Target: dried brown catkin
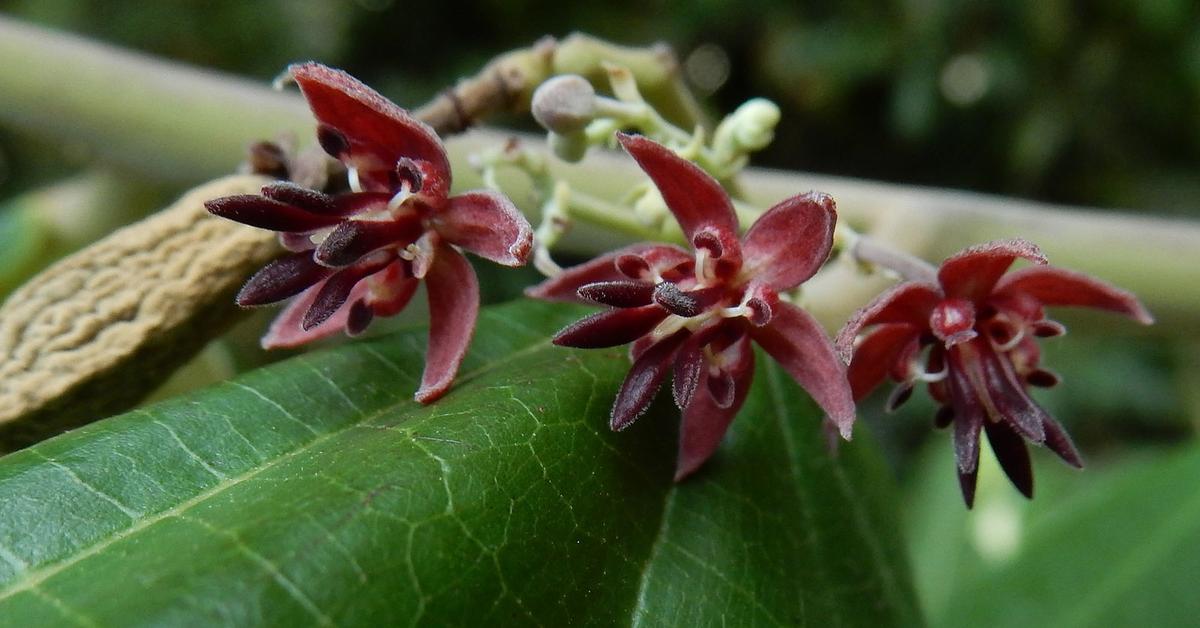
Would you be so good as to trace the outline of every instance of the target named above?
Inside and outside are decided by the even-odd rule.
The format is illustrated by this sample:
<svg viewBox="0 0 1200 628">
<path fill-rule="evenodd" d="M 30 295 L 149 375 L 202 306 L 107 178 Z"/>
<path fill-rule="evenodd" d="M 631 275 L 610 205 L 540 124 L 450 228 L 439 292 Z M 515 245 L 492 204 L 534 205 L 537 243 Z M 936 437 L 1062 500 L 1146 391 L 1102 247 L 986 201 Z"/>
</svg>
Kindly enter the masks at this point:
<svg viewBox="0 0 1200 628">
<path fill-rule="evenodd" d="M 122 229 L 56 263 L 14 292 L 0 308 L 0 441 L 5 449 L 17 448 L 49 433 L 126 408 L 141 398 L 214 335 L 213 327 L 224 327 L 237 316 L 230 302 L 246 277 L 280 252 L 274 233 L 214 217 L 204 209 L 204 201 L 222 196 L 257 192 L 268 179 L 256 176 L 230 176 L 195 187 L 173 204 L 149 218 Z"/>
</svg>

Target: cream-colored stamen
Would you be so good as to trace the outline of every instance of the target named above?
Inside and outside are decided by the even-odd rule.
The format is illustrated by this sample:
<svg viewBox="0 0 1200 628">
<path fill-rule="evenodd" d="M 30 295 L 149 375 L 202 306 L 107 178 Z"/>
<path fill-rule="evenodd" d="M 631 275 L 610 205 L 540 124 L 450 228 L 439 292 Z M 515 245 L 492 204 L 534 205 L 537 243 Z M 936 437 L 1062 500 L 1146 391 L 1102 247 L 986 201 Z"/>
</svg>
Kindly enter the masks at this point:
<svg viewBox="0 0 1200 628">
<path fill-rule="evenodd" d="M 1002 352 L 1007 352 L 1015 348 L 1022 340 L 1025 334 L 1025 330 L 1023 326 L 1018 328 L 1016 332 L 1011 339 L 1004 343 L 995 345 L 996 350 Z"/>
<path fill-rule="evenodd" d="M 935 373 L 930 373 L 925 371 L 919 367 L 920 372 L 916 377 L 914 381 L 918 380 L 928 383 L 935 383 L 944 380 L 948 375 L 948 365 L 943 364 L 942 369 Z"/>
<path fill-rule="evenodd" d="M 695 250 L 695 276 L 697 280 L 697 288 L 702 288 L 707 286 L 710 278 L 708 274 L 708 249 L 700 247 Z"/>
<path fill-rule="evenodd" d="M 400 189 L 389 201 L 387 206 L 390 211 L 395 211 L 402 207 L 405 202 L 414 195 L 412 191 L 412 187 L 410 183 L 406 181 L 401 183 Z"/>
<path fill-rule="evenodd" d="M 407 261 L 413 261 L 421 253 L 419 248 L 415 243 L 411 243 L 399 251 L 398 252 L 399 257 Z"/>
</svg>

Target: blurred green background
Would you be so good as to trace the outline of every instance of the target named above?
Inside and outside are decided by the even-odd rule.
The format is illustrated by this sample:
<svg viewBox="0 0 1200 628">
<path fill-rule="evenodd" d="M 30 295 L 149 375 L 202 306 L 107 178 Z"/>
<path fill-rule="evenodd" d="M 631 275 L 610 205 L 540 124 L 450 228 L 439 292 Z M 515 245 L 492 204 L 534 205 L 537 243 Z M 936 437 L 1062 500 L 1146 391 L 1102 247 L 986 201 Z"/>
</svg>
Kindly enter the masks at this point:
<svg viewBox="0 0 1200 628">
<path fill-rule="evenodd" d="M 512 0 L 459 4 L 316 0 L 145 2 L 126 0 L 12 0 L 0 3 L 5 14 L 163 57 L 243 75 L 266 84 L 293 60 L 313 59 L 344 68 L 405 106 L 419 104 L 504 50 L 528 45 L 546 33 L 559 36 L 578 30 L 629 45 L 665 41 L 676 49 L 689 83 L 712 113 L 727 112 L 752 95 L 770 97 L 785 110 L 775 144 L 754 159 L 755 165 L 924 185 L 953 187 L 1076 205 L 1195 217 L 1200 205 L 1200 4 L 1184 0 L 1069 2 L 1058 0 L 992 2 L 935 0 L 875 2 L 621 2 L 574 4 L 534 0 Z M 962 606 L 963 592 L 1028 567 L 1028 555 L 974 541 L 971 531 L 999 520 L 1052 539 L 1090 507 L 1106 517 L 1129 506 L 1075 495 L 1121 495 L 1104 487 L 1126 471 L 1181 481 L 1162 467 L 1194 469 L 1192 437 L 1200 407 L 1200 344 L 1194 338 L 1126 337 L 1122 326 L 1116 337 L 1073 335 L 1045 342 L 1046 363 L 1062 373 L 1066 385 L 1037 395 L 1073 433 L 1096 473 L 1075 475 L 1038 450 L 1039 498 L 1030 505 L 1021 500 L 994 468 L 983 471 L 979 507 L 968 516 L 957 501 L 947 434 L 930 439 L 931 405 L 918 398 L 895 417 L 881 417 L 879 396 L 863 404 L 864 418 L 882 435 L 906 490 L 914 558 L 929 619 L 950 624 L 972 617 Z M 23 248 L 71 249 L 60 232 L 29 230 L 16 204 L 60 202 L 45 189 L 88 169 L 87 152 L 0 128 L 0 206 L 0 236 L 11 259 Z M 152 184 L 114 189 L 130 212 L 110 215 L 92 233 L 121 223 L 179 191 Z M 1200 560 L 1177 559 L 1169 578 L 1199 577 Z M 235 363 L 254 363 L 253 351 L 234 344 Z M 261 320 L 238 332 L 250 347 Z M 1154 574 L 1167 566 L 1134 562 L 1133 568 Z M 1200 532 L 1193 527 L 1175 531 L 1185 541 Z M 1064 613 L 1084 626 L 1089 615 Z M 224 364 L 232 360 L 227 351 L 212 358 Z M 1000 623 L 985 611 L 983 623 Z"/>
</svg>

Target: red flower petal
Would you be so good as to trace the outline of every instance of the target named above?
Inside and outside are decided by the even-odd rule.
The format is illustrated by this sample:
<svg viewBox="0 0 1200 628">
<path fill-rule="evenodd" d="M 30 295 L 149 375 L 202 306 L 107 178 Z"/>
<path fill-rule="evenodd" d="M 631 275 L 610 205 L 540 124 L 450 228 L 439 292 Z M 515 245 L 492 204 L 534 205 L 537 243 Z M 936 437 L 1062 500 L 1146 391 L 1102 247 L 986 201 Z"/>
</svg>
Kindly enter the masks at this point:
<svg viewBox="0 0 1200 628">
<path fill-rule="evenodd" d="M 419 279 L 425 277 L 429 271 L 430 267 L 434 262 L 437 251 L 442 248 L 440 235 L 436 231 L 427 230 L 412 244 L 415 248 L 414 257 L 411 262 L 412 276 Z"/>
<path fill-rule="evenodd" d="M 525 265 L 532 247 L 533 233 L 529 222 L 506 196 L 492 191 L 474 191 L 451 197 L 447 205 L 432 217 L 435 227 L 445 240 L 479 256 L 503 265 L 512 267 Z"/>
<path fill-rule="evenodd" d="M 848 377 L 855 400 L 863 398 L 884 380 L 899 358 L 918 338 L 921 329 L 903 323 L 893 323 L 880 326 L 868 334 L 854 351 L 853 358 L 848 367 Z"/>
<path fill-rule="evenodd" d="M 448 182 L 451 176 L 450 169 L 441 141 L 433 130 L 375 91 L 344 72 L 315 63 L 290 65 L 289 72 L 298 84 L 317 120 L 341 133 L 348 144 L 347 149 L 356 167 L 367 169 L 359 177 L 385 182 L 389 181 L 401 156 L 428 162 L 437 176 Z M 381 185 L 377 191 L 387 191 L 391 185 Z"/>
<path fill-rule="evenodd" d="M 702 377 L 706 374 L 708 362 L 704 354 L 704 347 L 714 340 L 723 327 L 729 323 L 719 323 L 705 325 L 692 334 L 683 345 L 677 355 L 673 377 L 673 395 L 675 402 L 680 409 L 686 409 L 690 403 Z"/>
<path fill-rule="evenodd" d="M 396 260 L 384 270 L 367 278 L 366 283 L 371 289 L 366 301 L 375 315 L 384 316 L 393 316 L 403 310 L 411 300 L 421 281 L 412 276 L 407 265 L 404 260 Z"/>
<path fill-rule="evenodd" d="M 337 224 L 341 219 L 335 216 L 315 214 L 296 207 L 257 195 L 236 195 L 205 201 L 205 207 L 212 214 L 247 225 L 264 229 L 287 232 L 304 232 L 313 231 Z"/>
<path fill-rule="evenodd" d="M 678 156 L 665 146 L 645 137 L 617 133 L 618 140 L 652 180 L 680 225 L 687 240 L 693 242 L 697 234 L 708 233 L 715 235 L 722 248 L 722 258 L 736 262 L 741 259 L 737 217 L 727 194 L 717 181 L 693 163 Z"/>
<path fill-rule="evenodd" d="M 530 297 L 553 301 L 586 302 L 577 295 L 579 288 L 588 284 L 615 281 L 624 281 L 632 279 L 617 268 L 617 260 L 626 256 L 632 256 L 644 259 L 651 269 L 661 273 L 668 269 L 690 262 L 694 258 L 686 251 L 676 246 L 642 243 L 629 246 L 593 259 L 585 263 L 566 269 L 561 273 L 525 290 L 525 294 Z"/>
<path fill-rule="evenodd" d="M 967 509 L 972 508 L 976 490 L 978 470 L 977 467 L 968 472 L 959 471 L 958 476 L 961 490 Z"/>
<path fill-rule="evenodd" d="M 681 350 L 678 355 L 674 366 L 672 391 L 675 403 L 680 409 L 684 409 L 690 404 L 699 384 L 700 379 L 705 371 L 705 360 L 699 346 L 688 346 L 689 342 Z"/>
<path fill-rule="evenodd" d="M 982 407 L 975 400 L 962 405 L 956 398 L 954 405 L 955 414 L 954 419 L 954 447 L 957 464 L 960 474 L 968 474 L 973 473 L 978 469 L 980 431 L 985 420 Z M 952 395 L 956 388 L 951 386 Z M 966 394 L 963 398 L 970 398 Z"/>
<path fill-rule="evenodd" d="M 261 345 L 265 349 L 290 348 L 333 335 L 344 330 L 351 308 L 341 308 L 319 325 L 308 330 L 302 328 L 301 323 L 306 313 L 311 307 L 316 297 L 323 287 L 324 281 L 309 288 L 290 302 L 274 320 L 261 340 Z M 360 282 L 350 294 L 350 300 L 356 301 L 368 292 L 366 282 Z"/>
<path fill-rule="evenodd" d="M 1033 442 L 1040 444 L 1045 440 L 1044 422 L 1051 417 L 1026 394 L 1023 383 L 1017 376 L 1008 357 L 997 354 L 987 340 L 978 339 L 957 345 L 948 351 L 950 376 L 960 381 L 960 385 L 973 395 L 976 401 L 991 420 L 1007 422 L 1014 430 Z M 959 410 L 957 398 L 954 409 Z"/>
<path fill-rule="evenodd" d="M 426 363 L 420 387 L 414 396 L 417 401 L 428 404 L 442 396 L 450 387 L 468 347 L 475 328 L 479 304 L 479 288 L 476 276 L 469 262 L 449 245 L 439 245 L 432 263 L 425 277 L 430 311 L 430 326 Z"/>
<path fill-rule="evenodd" d="M 1033 267 L 1018 270 L 1003 277 L 996 286 L 996 294 L 1023 294 L 1033 297 L 1043 305 L 1091 307 L 1123 314 L 1143 324 L 1153 324 L 1153 317 L 1133 294 L 1082 273 L 1053 267 Z"/>
<path fill-rule="evenodd" d="M 617 346 L 632 342 L 647 334 L 670 314 L 658 305 L 648 305 L 643 307 L 608 310 L 594 314 L 570 325 L 559 332 L 552 340 L 555 345 L 580 348 L 600 348 Z"/>
<path fill-rule="evenodd" d="M 778 291 L 791 289 L 811 277 L 825 261 L 831 249 L 836 215 L 834 200 L 826 194 L 812 192 L 787 199 L 774 206 L 757 219 L 744 236 L 743 243 L 744 262 L 742 275 L 767 284 Z"/>
<path fill-rule="evenodd" d="M 843 437 L 849 440 L 855 417 L 855 406 L 844 365 L 838 358 L 830 341 L 817 322 L 805 311 L 789 303 L 780 302 L 770 323 L 764 326 L 750 329 L 751 335 L 812 397 L 838 428 Z"/>
<path fill-rule="evenodd" d="M 1073 467 L 1083 468 L 1083 462 L 1070 437 L 1058 422 L 1048 416 L 1043 425 L 1046 434 L 1044 445 Z"/>
<path fill-rule="evenodd" d="M 735 400 L 735 383 L 731 374 L 724 370 L 720 370 L 715 375 L 710 373 L 706 379 L 707 390 L 717 407 L 723 408 L 729 408 Z"/>
<path fill-rule="evenodd" d="M 698 390 L 684 411 L 681 426 L 675 477 L 675 481 L 680 481 L 694 472 L 714 454 L 730 424 L 745 400 L 752 380 L 754 368 L 754 355 L 747 336 L 743 336 L 725 353 L 735 358 L 726 366 L 734 382 L 733 403 L 725 408 L 720 407 L 704 387 Z"/>
<path fill-rule="evenodd" d="M 610 419 L 610 428 L 614 431 L 620 431 L 631 425 L 650 405 L 663 380 L 668 372 L 677 351 L 690 334 L 685 331 L 680 331 L 659 341 L 642 353 L 632 366 L 624 381 L 612 408 Z"/>
<path fill-rule="evenodd" d="M 876 324 L 905 323 L 922 330 L 928 328 L 930 313 L 940 300 L 940 296 L 933 287 L 910 282 L 898 285 L 879 295 L 869 304 L 855 313 L 838 334 L 834 342 L 839 355 L 844 361 L 849 362 L 853 351 L 854 342 L 860 331 L 865 327 Z"/>
<path fill-rule="evenodd" d="M 990 242 L 965 249 L 944 261 L 938 271 L 938 278 L 945 296 L 963 298 L 980 304 L 991 293 L 997 282 L 1016 259 L 1022 258 L 1038 264 L 1046 264 L 1046 259 L 1039 248 L 1032 243 L 1022 239 L 1010 239 Z"/>
</svg>

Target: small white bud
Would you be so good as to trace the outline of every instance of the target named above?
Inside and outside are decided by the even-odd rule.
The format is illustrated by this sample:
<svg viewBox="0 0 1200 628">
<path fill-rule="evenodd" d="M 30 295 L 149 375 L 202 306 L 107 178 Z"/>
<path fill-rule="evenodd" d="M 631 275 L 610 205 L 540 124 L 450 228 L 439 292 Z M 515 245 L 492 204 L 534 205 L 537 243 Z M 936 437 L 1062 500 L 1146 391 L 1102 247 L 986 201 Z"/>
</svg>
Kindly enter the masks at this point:
<svg viewBox="0 0 1200 628">
<path fill-rule="evenodd" d="M 763 149 L 773 140 L 775 128 L 780 120 L 781 114 L 779 107 L 771 101 L 760 98 L 754 98 L 744 103 L 722 123 L 722 130 L 730 134 L 733 141 L 742 151 L 749 152 Z"/>
<path fill-rule="evenodd" d="M 577 75 L 564 75 L 554 77 L 542 83 L 533 94 L 531 106 L 532 114 L 539 124 L 555 134 L 570 135 L 579 132 L 596 117 L 596 94 L 592 85 L 585 79 Z"/>
</svg>

